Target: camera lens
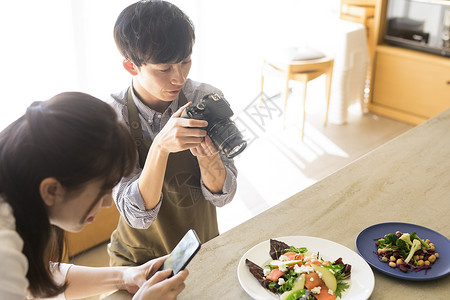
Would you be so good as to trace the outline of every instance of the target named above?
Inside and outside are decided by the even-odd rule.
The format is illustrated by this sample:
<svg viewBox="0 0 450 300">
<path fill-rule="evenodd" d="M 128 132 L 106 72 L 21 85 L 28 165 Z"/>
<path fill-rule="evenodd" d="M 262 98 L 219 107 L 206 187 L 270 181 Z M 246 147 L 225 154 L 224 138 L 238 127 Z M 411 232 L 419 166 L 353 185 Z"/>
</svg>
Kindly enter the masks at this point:
<svg viewBox="0 0 450 300">
<path fill-rule="evenodd" d="M 218 150 L 223 152 L 228 158 L 232 158 L 236 156 L 242 152 L 246 148 L 247 144 L 242 135 L 238 129 L 233 122 L 229 119 L 223 119 L 215 124 L 208 130 L 208 134 Z"/>
<path fill-rule="evenodd" d="M 246 146 L 246 142 L 244 141 L 243 143 L 239 144 L 229 151 L 229 155 L 228 153 L 227 157 L 232 158 L 236 156 L 244 150 Z"/>
</svg>

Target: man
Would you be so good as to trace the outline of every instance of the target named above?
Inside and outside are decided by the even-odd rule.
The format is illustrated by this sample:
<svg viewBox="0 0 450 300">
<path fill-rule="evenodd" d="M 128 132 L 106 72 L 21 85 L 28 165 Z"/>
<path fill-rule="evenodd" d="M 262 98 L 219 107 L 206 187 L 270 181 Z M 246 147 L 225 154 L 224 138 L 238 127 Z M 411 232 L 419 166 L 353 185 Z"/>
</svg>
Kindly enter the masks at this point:
<svg viewBox="0 0 450 300">
<path fill-rule="evenodd" d="M 140 1 L 129 6 L 119 15 L 114 30 L 116 45 L 124 58 L 123 66 L 133 76 L 132 85 L 120 93 L 112 95 L 112 105 L 130 128 L 138 147 L 140 162 L 132 176 L 123 179 L 114 191 L 114 198 L 121 215 L 118 226 L 112 236 L 108 249 L 112 265 L 137 265 L 170 252 L 189 229 L 194 229 L 203 243 L 219 234 L 217 225 L 216 206 L 220 207 L 230 202 L 235 194 L 237 171 L 232 160 L 219 153 L 203 129 L 208 123 L 203 120 L 181 118 L 181 113 L 188 105 L 197 103 L 206 95 L 212 93 L 223 94 L 219 90 L 209 85 L 187 79 L 191 65 L 191 55 L 195 36 L 192 22 L 178 7 L 166 1 Z"/>
</svg>

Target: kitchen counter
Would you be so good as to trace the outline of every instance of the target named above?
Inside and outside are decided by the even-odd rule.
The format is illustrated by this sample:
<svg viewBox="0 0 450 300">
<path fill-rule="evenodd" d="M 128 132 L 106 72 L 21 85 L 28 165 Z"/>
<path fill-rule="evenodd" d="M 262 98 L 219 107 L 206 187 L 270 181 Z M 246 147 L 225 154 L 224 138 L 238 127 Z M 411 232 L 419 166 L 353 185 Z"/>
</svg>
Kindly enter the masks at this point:
<svg viewBox="0 0 450 300">
<path fill-rule="evenodd" d="M 201 249 L 188 266 L 190 274 L 186 281 L 186 288 L 177 299 L 251 299 L 241 287 L 237 275 L 237 267 L 240 259 L 245 252 L 261 242 L 272 238 L 286 236 L 309 236 L 318 237 L 336 242 L 356 252 L 355 239 L 362 230 L 372 225 L 385 222 L 401 222 L 417 224 L 436 231 L 447 237 L 450 236 L 450 112 L 449 109 L 374 150 L 338 171 L 242 224 L 222 234 L 218 237 L 202 245 Z M 410 281 L 398 279 L 373 270 L 375 277 L 375 287 L 370 299 L 448 299 L 450 292 L 450 276 L 430 281 Z M 129 294 L 122 292 L 118 292 L 105 299 L 130 299 Z M 450 253 L 440 253 L 441 257 Z"/>
</svg>

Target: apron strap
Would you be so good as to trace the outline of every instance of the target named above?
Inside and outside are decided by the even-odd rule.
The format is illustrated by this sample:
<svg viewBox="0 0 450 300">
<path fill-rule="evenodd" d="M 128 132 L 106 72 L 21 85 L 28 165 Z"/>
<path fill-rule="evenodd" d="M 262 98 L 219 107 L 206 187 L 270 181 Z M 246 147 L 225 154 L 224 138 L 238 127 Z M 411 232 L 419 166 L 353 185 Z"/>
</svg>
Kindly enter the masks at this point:
<svg viewBox="0 0 450 300">
<path fill-rule="evenodd" d="M 138 110 L 132 96 L 132 87 L 130 87 L 127 92 L 127 104 L 128 116 L 130 127 L 130 132 L 135 142 L 138 151 L 139 157 L 139 163 L 142 169 L 144 166 L 145 162 L 149 149 L 151 145 L 151 141 L 148 141 L 143 138 L 142 128 L 139 116 Z M 179 95 L 179 107 L 180 107 L 188 103 L 188 102 L 182 90 Z"/>
<path fill-rule="evenodd" d="M 183 106 L 188 103 L 187 99 L 184 94 L 182 90 L 181 91 L 178 98 L 179 99 L 179 103 L 178 107 L 179 107 Z"/>
<path fill-rule="evenodd" d="M 150 145 L 151 144 L 143 139 L 142 129 L 138 111 L 136 106 L 133 100 L 131 90 L 132 88 L 130 87 L 127 92 L 127 104 L 128 116 L 130 127 L 130 132 L 135 142 L 138 151 L 139 157 L 139 163 L 142 169 L 143 168 Z"/>
</svg>

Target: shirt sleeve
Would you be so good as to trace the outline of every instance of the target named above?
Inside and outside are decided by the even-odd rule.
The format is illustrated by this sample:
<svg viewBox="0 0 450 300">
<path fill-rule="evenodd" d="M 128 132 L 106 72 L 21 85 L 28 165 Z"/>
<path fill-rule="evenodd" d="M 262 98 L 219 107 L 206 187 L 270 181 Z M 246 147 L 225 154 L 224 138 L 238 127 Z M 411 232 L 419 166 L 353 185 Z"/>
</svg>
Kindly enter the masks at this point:
<svg viewBox="0 0 450 300">
<path fill-rule="evenodd" d="M 63 284 L 66 279 L 67 274 L 69 270 L 72 266 L 74 264 L 60 263 L 58 266 L 58 263 L 52 262 L 50 262 L 50 270 L 52 274 L 54 281 L 58 284 Z"/>
<path fill-rule="evenodd" d="M 113 197 L 117 207 L 122 216 L 131 227 L 139 229 L 147 229 L 156 219 L 161 206 L 162 194 L 159 202 L 153 209 L 147 210 L 145 207 L 145 203 L 138 186 L 138 180 L 141 173 L 141 168 L 137 166 L 132 176 L 122 178 L 120 182 L 113 190 Z"/>
<path fill-rule="evenodd" d="M 59 264 L 54 262 L 50 262 L 50 269 L 52 273 L 54 281 L 58 284 L 63 284 L 66 279 L 67 274 L 69 270 L 72 266 L 72 264 L 67 264 L 63 263 Z M 63 293 L 62 293 L 54 297 L 48 298 L 39 298 L 39 300 L 62 300 L 66 300 L 65 294 Z M 34 300 L 38 300 L 38 299 L 33 298 Z"/>
<path fill-rule="evenodd" d="M 0 230 L 0 239 L 2 242 L 0 246 L 0 254 L 4 261 L 2 263 L 2 272 L 0 272 L 0 299 L 16 300 L 33 299 L 37 300 L 38 298 L 33 298 L 28 296 L 28 280 L 26 279 L 26 275 L 28 268 L 28 262 L 21 250 L 23 242 L 17 233 L 12 230 Z M 50 263 L 50 269 L 54 279 L 57 284 L 62 284 L 65 280 L 68 271 L 72 265 L 70 264 L 60 264 L 59 269 L 57 263 Z M 39 299 L 58 300 L 66 300 L 64 293 L 51 298 L 39 298 Z"/>
<path fill-rule="evenodd" d="M 161 206 L 162 196 L 162 192 L 161 194 L 159 203 L 152 209 L 146 210 L 144 200 L 138 188 L 138 181 L 142 171 L 142 168 L 137 164 L 135 170 L 129 177 L 124 177 L 113 190 L 113 198 L 120 213 L 129 226 L 139 229 L 147 229 L 156 219 Z M 126 107 L 126 96 L 128 88 L 119 93 L 111 95 L 111 98 L 107 101 L 115 110 L 122 121 L 129 127 L 128 114 Z"/>
<path fill-rule="evenodd" d="M 221 152 L 220 155 L 226 171 L 226 177 L 222 193 L 212 193 L 207 189 L 202 180 L 201 181 L 201 187 L 204 198 L 209 201 L 215 206 L 220 207 L 225 205 L 232 201 L 237 189 L 237 170 L 233 160 L 228 158 Z M 206 95 L 212 93 L 217 93 L 223 97 L 224 97 L 223 92 L 215 87 L 208 84 L 188 80 L 185 85 L 184 91 L 187 98 L 193 101 L 193 105 L 197 105 L 198 102 Z"/>
<path fill-rule="evenodd" d="M 231 202 L 236 192 L 237 188 L 237 168 L 236 168 L 233 160 L 228 158 L 224 154 L 220 153 L 221 158 L 225 168 L 226 174 L 224 185 L 221 193 L 213 193 L 209 191 L 202 179 L 201 186 L 202 192 L 206 200 L 210 201 L 214 206 L 221 207 Z"/>
<path fill-rule="evenodd" d="M 9 299 L 14 300 L 18 299 L 23 300 L 27 298 L 28 281 L 26 277 L 28 266 L 28 262 L 25 256 L 22 252 L 23 242 L 22 240 L 15 230 L 3 229 L 0 228 L 0 256 L 2 260 L 0 271 L 0 299 Z"/>
</svg>

